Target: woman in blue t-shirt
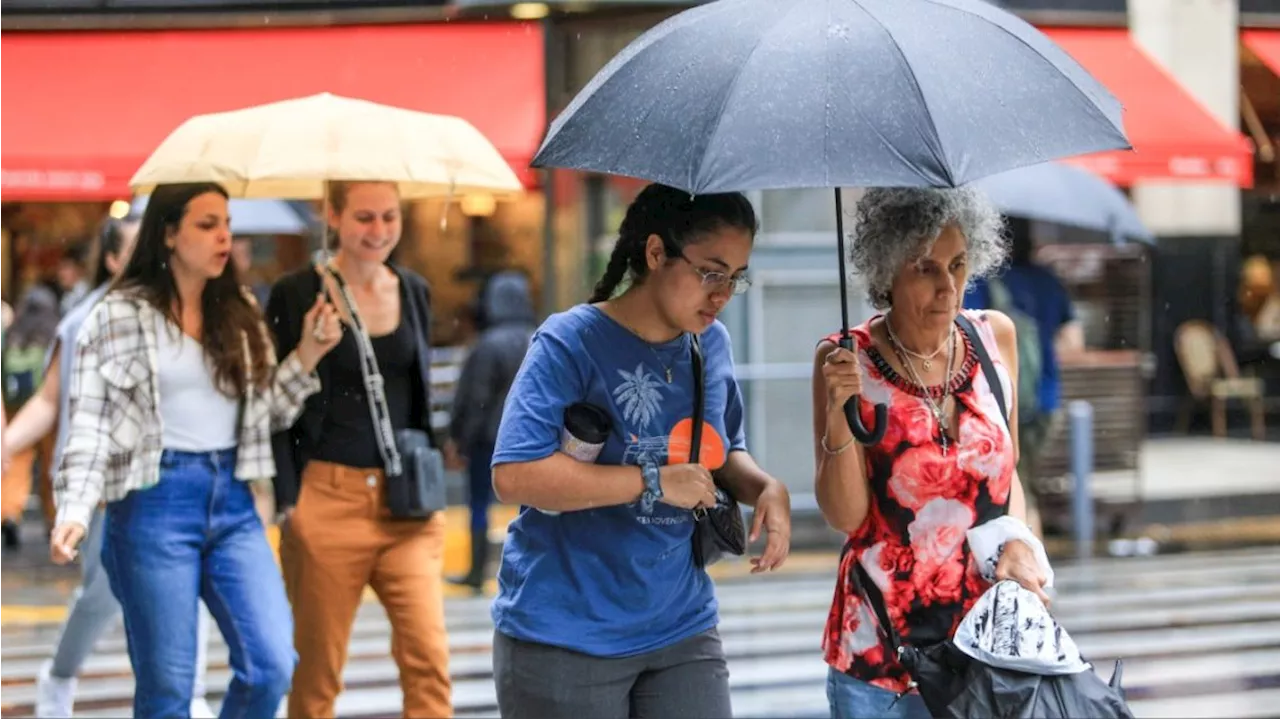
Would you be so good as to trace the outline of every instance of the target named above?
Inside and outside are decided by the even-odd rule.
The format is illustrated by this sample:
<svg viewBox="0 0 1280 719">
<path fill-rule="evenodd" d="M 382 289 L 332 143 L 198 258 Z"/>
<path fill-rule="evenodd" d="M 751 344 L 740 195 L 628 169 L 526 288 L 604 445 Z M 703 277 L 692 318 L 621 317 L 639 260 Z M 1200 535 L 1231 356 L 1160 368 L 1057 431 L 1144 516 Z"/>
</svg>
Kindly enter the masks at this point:
<svg viewBox="0 0 1280 719">
<path fill-rule="evenodd" d="M 764 551 L 751 561 L 755 573 L 780 567 L 789 552 L 790 500 L 784 485 L 761 470 L 746 451 L 742 399 L 735 377 L 729 335 L 716 317 L 730 299 L 748 287 L 746 272 L 757 223 L 751 203 L 740 193 L 696 196 L 654 183 L 646 187 L 629 207 L 605 274 L 589 303 L 551 317 L 539 328 L 506 402 L 493 460 L 495 489 L 503 501 L 523 506 L 508 531 L 492 614 L 495 622 L 494 667 L 500 714 L 505 718 L 730 717 L 727 664 L 717 630 L 717 606 L 711 579 L 692 559 L 693 509 L 715 505 L 713 470 L 739 501 L 755 507 L 749 538 L 768 535 Z M 596 463 L 583 463 L 560 451 L 566 407 L 581 402 L 596 406 L 609 415 L 612 428 Z M 705 402 L 699 464 L 689 464 L 694 396 L 690 335 L 699 335 L 705 366 Z"/>
</svg>

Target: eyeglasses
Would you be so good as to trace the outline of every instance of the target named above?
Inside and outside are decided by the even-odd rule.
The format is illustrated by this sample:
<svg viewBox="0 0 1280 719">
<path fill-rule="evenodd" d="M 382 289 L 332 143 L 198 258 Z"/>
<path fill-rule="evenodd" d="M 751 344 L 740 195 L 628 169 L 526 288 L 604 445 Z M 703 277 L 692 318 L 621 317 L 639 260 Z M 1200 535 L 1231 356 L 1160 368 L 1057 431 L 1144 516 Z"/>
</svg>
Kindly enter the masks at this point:
<svg viewBox="0 0 1280 719">
<path fill-rule="evenodd" d="M 681 254 L 679 258 L 690 264 L 691 268 L 700 276 L 703 288 L 708 291 L 713 292 L 728 288 L 732 295 L 740 295 L 746 292 L 751 286 L 751 280 L 747 275 L 732 276 L 724 272 L 712 270 L 705 270 L 695 265 L 686 257 Z"/>
<path fill-rule="evenodd" d="M 746 292 L 751 286 L 751 278 L 745 274 L 734 276 L 721 271 L 704 269 L 698 266 L 684 254 L 683 250 L 668 239 L 664 237 L 664 243 L 668 256 L 674 259 L 684 260 L 700 277 L 703 289 L 712 292 L 728 289 L 732 295 L 740 295 Z"/>
</svg>

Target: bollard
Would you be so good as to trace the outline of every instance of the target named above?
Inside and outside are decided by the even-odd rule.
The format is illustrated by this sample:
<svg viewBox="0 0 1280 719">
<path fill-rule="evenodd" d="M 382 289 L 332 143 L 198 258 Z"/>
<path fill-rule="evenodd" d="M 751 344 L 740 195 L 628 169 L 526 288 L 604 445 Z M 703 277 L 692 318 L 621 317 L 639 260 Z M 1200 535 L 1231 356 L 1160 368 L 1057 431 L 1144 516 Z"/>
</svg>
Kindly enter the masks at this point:
<svg viewBox="0 0 1280 719">
<path fill-rule="evenodd" d="M 1071 525 L 1075 538 L 1075 556 L 1082 559 L 1093 556 L 1093 492 L 1090 481 L 1093 474 L 1093 406 L 1083 400 L 1073 400 L 1066 409 L 1071 423 Z"/>
<path fill-rule="evenodd" d="M 1068 410 L 1070 426 L 1070 465 L 1072 477 L 1072 520 L 1076 554 L 1081 559 L 1091 557 L 1093 553 L 1094 529 L 1095 522 L 1093 498 L 1091 488 L 1091 477 L 1094 459 L 1093 434 L 1093 408 L 1089 402 L 1076 400 L 1069 403 Z"/>
</svg>

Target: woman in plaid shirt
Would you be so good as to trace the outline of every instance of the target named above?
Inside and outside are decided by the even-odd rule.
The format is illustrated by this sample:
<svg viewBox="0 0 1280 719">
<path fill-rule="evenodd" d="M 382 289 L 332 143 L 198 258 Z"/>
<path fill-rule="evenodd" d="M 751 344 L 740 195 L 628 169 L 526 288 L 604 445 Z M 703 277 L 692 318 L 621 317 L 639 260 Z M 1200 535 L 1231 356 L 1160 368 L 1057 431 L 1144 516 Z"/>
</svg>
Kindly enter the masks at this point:
<svg viewBox="0 0 1280 719">
<path fill-rule="evenodd" d="M 71 429 L 56 475 L 58 517 L 51 541 L 54 562 L 72 561 L 97 503 L 107 502 L 102 561 L 124 613 L 128 647 L 136 678 L 134 717 L 186 716 L 189 709 L 197 644 L 197 600 L 204 599 L 229 646 L 233 677 L 222 707 L 222 717 L 273 717 L 290 683 L 295 662 L 290 609 L 248 483 L 275 476 L 270 434 L 290 426 L 319 383 L 313 372 L 318 362 L 339 340 L 342 332 L 333 309 L 318 296 L 304 319 L 307 330 L 295 351 L 278 363 L 260 311 L 230 265 L 231 238 L 226 191 L 214 183 L 157 186 L 144 213 L 136 247 L 125 271 L 87 319 L 77 341 L 69 392 Z"/>
</svg>

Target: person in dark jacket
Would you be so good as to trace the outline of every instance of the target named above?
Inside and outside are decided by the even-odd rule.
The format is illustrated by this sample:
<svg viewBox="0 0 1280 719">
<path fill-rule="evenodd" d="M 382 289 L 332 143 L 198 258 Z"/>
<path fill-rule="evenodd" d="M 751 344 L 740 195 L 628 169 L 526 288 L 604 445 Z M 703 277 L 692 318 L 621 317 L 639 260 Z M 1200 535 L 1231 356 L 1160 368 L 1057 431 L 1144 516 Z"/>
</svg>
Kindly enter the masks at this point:
<svg viewBox="0 0 1280 719">
<path fill-rule="evenodd" d="M 450 431 L 452 446 L 466 458 L 469 483 L 471 550 L 471 568 L 467 575 L 450 581 L 480 590 L 483 585 L 488 554 L 488 510 L 492 500 L 491 472 L 490 463 L 507 393 L 523 360 L 535 327 L 535 318 L 527 278 L 519 271 L 505 271 L 493 275 L 482 288 L 479 306 L 484 322 L 482 332 L 466 360 L 456 388 Z"/>
</svg>

